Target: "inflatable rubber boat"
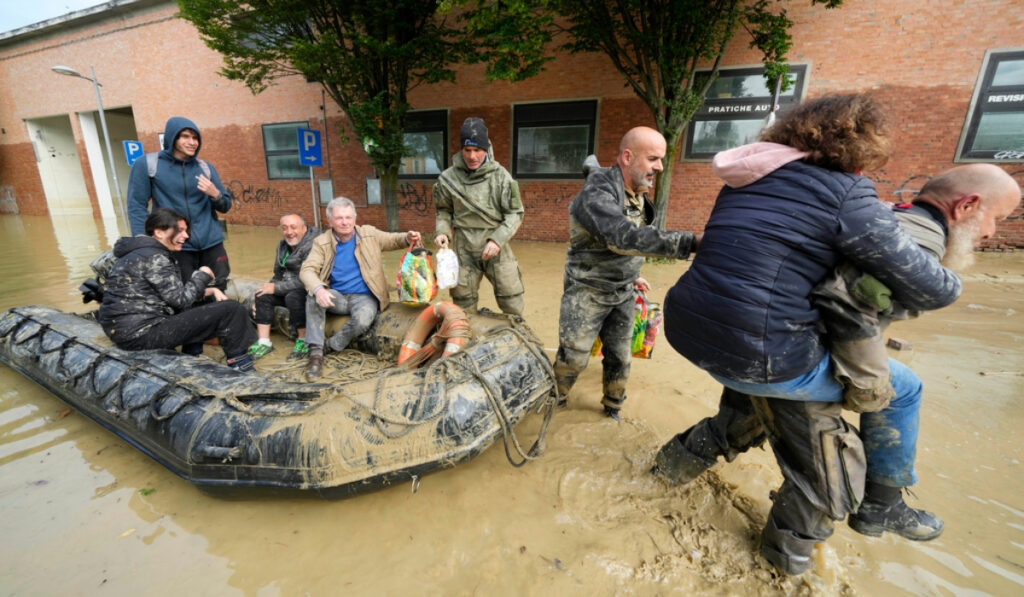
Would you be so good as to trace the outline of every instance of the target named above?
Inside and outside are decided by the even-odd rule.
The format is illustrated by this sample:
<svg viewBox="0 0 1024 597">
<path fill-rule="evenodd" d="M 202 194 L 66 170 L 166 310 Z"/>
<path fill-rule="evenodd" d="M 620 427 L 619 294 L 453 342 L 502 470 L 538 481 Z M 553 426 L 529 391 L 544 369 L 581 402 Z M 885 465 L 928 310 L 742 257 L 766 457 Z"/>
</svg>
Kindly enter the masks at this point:
<svg viewBox="0 0 1024 597">
<path fill-rule="evenodd" d="M 168 350 L 123 351 L 110 342 L 92 314 L 74 314 L 43 306 L 14 307 L 0 316 L 0 361 L 37 383 L 185 479 L 210 492 L 262 487 L 313 492 L 329 498 L 344 497 L 398 483 L 412 482 L 414 489 L 423 474 L 457 465 L 478 454 L 501 437 L 510 461 L 518 465 L 542 450 L 543 437 L 554 403 L 554 382 L 550 364 L 537 339 L 521 319 L 495 314 L 471 314 L 472 339 L 460 351 L 417 370 L 394 367 L 405 333 L 423 309 L 394 304 L 380 314 L 373 328 L 355 342 L 360 354 L 384 364 L 346 381 L 325 383 L 291 381 L 260 365 L 254 373 L 240 373 L 207 357 L 195 357 Z M 546 411 L 539 439 L 532 449 L 522 449 L 512 427 L 530 411 Z"/>
</svg>

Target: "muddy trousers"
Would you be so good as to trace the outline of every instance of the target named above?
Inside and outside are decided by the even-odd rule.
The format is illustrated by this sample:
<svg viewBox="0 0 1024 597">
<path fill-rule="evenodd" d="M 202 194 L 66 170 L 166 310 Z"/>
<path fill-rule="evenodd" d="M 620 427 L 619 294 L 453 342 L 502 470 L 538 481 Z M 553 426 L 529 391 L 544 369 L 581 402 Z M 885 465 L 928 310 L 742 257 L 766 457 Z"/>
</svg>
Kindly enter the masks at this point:
<svg viewBox="0 0 1024 597">
<path fill-rule="evenodd" d="M 306 328 L 306 304 L 307 294 L 304 288 L 298 288 L 283 295 L 271 294 L 258 295 L 255 299 L 255 323 L 268 325 L 274 323 L 275 307 L 284 306 L 288 309 L 290 330 L 293 335 L 299 330 Z"/>
<path fill-rule="evenodd" d="M 169 317 L 152 327 L 140 337 L 130 341 L 117 343 L 121 348 L 135 350 L 165 348 L 172 349 L 177 346 L 196 342 L 202 349 L 202 342 L 216 337 L 228 358 L 234 358 L 247 353 L 248 347 L 257 341 L 256 331 L 243 305 L 233 300 L 226 300 L 218 302 L 205 303 Z"/>
<path fill-rule="evenodd" d="M 458 284 L 450 290 L 453 302 L 468 313 L 476 311 L 479 298 L 479 288 L 482 278 L 486 277 L 493 287 L 497 304 L 503 313 L 521 315 L 524 307 L 524 289 L 517 260 L 509 244 L 503 246 L 497 256 L 487 261 L 482 261 L 481 254 L 488 240 L 479 233 L 486 231 L 471 231 L 475 239 L 483 242 L 471 242 L 460 231 L 456 231 L 455 251 L 459 262 Z"/>
<path fill-rule="evenodd" d="M 865 465 L 862 445 L 855 429 L 841 418 L 841 407 L 839 403 L 805 402 L 786 399 L 751 397 L 726 387 L 721 397 L 719 411 L 671 440 L 661 451 L 676 454 L 675 458 L 685 462 L 678 464 L 690 478 L 714 464 L 720 455 L 730 462 L 743 452 L 769 439 L 784 478 L 782 486 L 772 495 L 773 505 L 762 536 L 762 552 L 774 563 L 787 570 L 793 570 L 808 564 L 814 544 L 825 540 L 832 535 L 835 521 L 856 510 L 863 498 Z"/>
<path fill-rule="evenodd" d="M 349 315 L 350 319 L 343 327 L 328 340 L 331 350 L 336 351 L 344 350 L 352 340 L 363 334 L 372 326 L 378 311 L 378 300 L 371 294 L 342 294 L 333 289 L 328 289 L 334 301 L 334 306 L 326 308 L 320 306 L 312 296 L 306 298 L 306 314 L 307 328 L 306 341 L 312 352 L 322 350 L 325 341 L 326 316 L 328 312 L 336 314 Z"/>
<path fill-rule="evenodd" d="M 560 308 L 559 325 L 559 345 L 554 368 L 560 400 L 565 397 L 589 362 L 591 350 L 597 337 L 602 339 L 603 392 L 602 405 L 612 409 L 621 409 L 626 397 L 626 386 L 630 369 L 635 300 L 630 296 L 627 300 L 617 303 L 608 303 L 608 294 L 574 282 L 567 278 Z"/>
</svg>

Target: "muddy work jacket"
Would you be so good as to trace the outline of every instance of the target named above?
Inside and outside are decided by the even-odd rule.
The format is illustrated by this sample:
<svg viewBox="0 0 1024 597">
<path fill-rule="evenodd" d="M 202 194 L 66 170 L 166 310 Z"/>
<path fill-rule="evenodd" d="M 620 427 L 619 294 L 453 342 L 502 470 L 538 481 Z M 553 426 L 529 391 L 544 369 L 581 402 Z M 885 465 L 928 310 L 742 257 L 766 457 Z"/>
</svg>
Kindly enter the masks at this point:
<svg viewBox="0 0 1024 597">
<path fill-rule="evenodd" d="M 280 241 L 276 252 L 274 266 L 274 274 L 271 280 L 275 287 L 274 292 L 275 296 L 283 296 L 297 289 L 303 288 L 303 284 L 299 276 L 302 264 L 309 254 L 314 240 L 317 236 L 317 231 L 312 228 L 308 228 L 306 233 L 295 247 L 290 247 L 284 239 Z"/>
<path fill-rule="evenodd" d="M 685 258 L 693 251 L 695 238 L 691 232 L 661 230 L 651 225 L 654 218 L 654 207 L 644 194 L 629 198 L 620 169 L 617 165 L 592 171 L 581 190 L 569 205 L 570 246 L 567 252 L 565 270 L 566 284 L 578 283 L 624 300 L 631 300 L 633 295 L 633 282 L 639 277 L 642 264 L 646 256 Z"/>
</svg>

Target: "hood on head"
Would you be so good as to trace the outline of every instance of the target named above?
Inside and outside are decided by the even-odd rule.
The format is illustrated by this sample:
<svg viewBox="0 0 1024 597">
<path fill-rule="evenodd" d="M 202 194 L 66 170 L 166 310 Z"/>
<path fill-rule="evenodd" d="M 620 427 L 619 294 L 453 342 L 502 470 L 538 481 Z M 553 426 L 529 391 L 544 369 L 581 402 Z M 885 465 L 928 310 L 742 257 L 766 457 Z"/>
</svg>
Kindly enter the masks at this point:
<svg viewBox="0 0 1024 597">
<path fill-rule="evenodd" d="M 196 152 L 196 158 L 201 148 L 201 133 L 198 127 L 190 120 L 183 117 L 176 116 L 168 119 L 165 128 L 163 142 L 163 150 L 172 154 L 174 143 L 183 129 L 190 129 L 196 132 L 199 142 Z"/>
<path fill-rule="evenodd" d="M 115 243 L 113 250 L 114 257 L 120 258 L 136 250 L 147 248 L 158 247 L 166 251 L 166 247 L 153 237 L 142 235 L 132 237 L 121 237 Z"/>
<path fill-rule="evenodd" d="M 808 153 L 786 145 L 768 142 L 757 142 L 721 152 L 715 155 L 712 164 L 713 173 L 720 178 L 730 187 L 737 188 L 753 183 L 788 163 L 804 158 Z"/>
</svg>

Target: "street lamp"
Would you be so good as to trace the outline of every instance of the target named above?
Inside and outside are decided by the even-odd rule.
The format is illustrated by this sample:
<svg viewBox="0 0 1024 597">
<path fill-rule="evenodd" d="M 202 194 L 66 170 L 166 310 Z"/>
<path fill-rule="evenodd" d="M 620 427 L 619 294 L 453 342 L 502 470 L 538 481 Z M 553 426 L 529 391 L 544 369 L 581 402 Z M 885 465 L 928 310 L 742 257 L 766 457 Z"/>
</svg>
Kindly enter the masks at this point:
<svg viewBox="0 0 1024 597">
<path fill-rule="evenodd" d="M 58 74 L 80 78 L 90 81 L 93 85 L 99 110 L 99 115 L 111 172 L 123 221 L 130 227 L 124 203 L 122 199 L 121 191 L 114 161 L 114 155 L 111 148 L 110 140 L 99 88 L 101 85 L 96 78 L 93 67 L 89 66 L 92 77 L 88 77 L 69 67 L 57 65 L 52 67 L 52 70 Z"/>
</svg>

